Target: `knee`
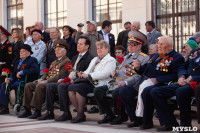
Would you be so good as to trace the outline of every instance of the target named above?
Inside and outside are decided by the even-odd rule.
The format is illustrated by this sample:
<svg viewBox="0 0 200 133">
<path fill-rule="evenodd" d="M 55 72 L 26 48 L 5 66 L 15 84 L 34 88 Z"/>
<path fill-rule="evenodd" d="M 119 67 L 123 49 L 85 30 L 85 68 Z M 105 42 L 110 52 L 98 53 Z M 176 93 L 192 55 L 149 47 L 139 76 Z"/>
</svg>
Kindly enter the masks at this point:
<svg viewBox="0 0 200 133">
<path fill-rule="evenodd" d="M 100 91 L 100 89 L 98 88 L 94 88 L 93 92 L 95 97 L 99 95 Z"/>
<path fill-rule="evenodd" d="M 69 98 L 70 97 L 71 97 L 75 96 L 75 92 L 73 91 L 68 91 Z"/>
<path fill-rule="evenodd" d="M 200 85 L 196 86 L 194 90 L 195 94 L 198 94 L 199 96 L 200 92 Z"/>
<path fill-rule="evenodd" d="M 157 97 L 158 97 L 158 92 L 159 94 L 158 89 L 152 89 L 150 93 L 150 94 L 152 98 Z"/>
<path fill-rule="evenodd" d="M 57 88 L 58 92 L 59 92 L 63 93 L 61 92 L 66 91 L 68 90 L 68 85 L 66 84 L 59 84 Z"/>
<path fill-rule="evenodd" d="M 126 97 L 126 92 L 125 88 L 121 88 L 119 91 L 119 95 L 121 99 L 122 98 Z"/>
</svg>

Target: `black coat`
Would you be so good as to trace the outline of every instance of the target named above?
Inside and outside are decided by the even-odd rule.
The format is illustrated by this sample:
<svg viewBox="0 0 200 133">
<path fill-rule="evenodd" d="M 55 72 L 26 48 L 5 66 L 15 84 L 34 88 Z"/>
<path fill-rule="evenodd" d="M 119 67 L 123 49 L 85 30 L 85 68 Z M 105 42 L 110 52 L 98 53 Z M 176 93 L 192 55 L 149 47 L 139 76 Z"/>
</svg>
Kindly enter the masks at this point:
<svg viewBox="0 0 200 133">
<path fill-rule="evenodd" d="M 36 80 L 40 72 L 40 70 L 37 59 L 33 57 L 30 56 L 28 57 L 23 61 L 21 66 L 19 67 L 21 68 L 18 68 L 20 59 L 16 61 L 15 65 L 14 66 L 14 72 L 13 72 L 11 77 L 13 80 L 14 81 L 19 79 L 17 79 L 16 75 L 19 71 L 23 71 L 23 75 L 21 75 L 21 78 L 19 80 L 25 80 L 25 76 L 28 74 L 30 75 L 28 79 L 28 81 L 31 81 Z"/>
<path fill-rule="evenodd" d="M 12 45 L 13 47 L 13 58 L 14 58 L 12 62 L 13 66 L 17 60 L 20 59 L 20 50 L 24 43 L 21 41 L 17 41 L 15 44 L 14 41 Z"/>
<path fill-rule="evenodd" d="M 131 30 L 123 30 L 125 31 L 121 31 L 118 35 L 117 44 L 115 45 L 123 45 L 126 50 L 127 48 L 128 34 L 128 32 Z"/>
<path fill-rule="evenodd" d="M 71 60 L 76 54 L 77 56 L 77 44 L 76 44 L 74 39 L 70 37 L 68 38 L 67 39 L 63 38 L 69 45 L 70 48 L 68 52 L 67 50 L 67 57 Z"/>
<path fill-rule="evenodd" d="M 0 62 L 6 62 L 6 64 L 5 65 L 1 65 L 1 68 L 9 68 L 12 72 L 11 68 L 12 69 L 11 65 L 13 60 L 13 50 L 12 45 L 7 39 L 0 47 Z"/>
<path fill-rule="evenodd" d="M 44 31 L 42 34 L 41 39 L 44 43 L 45 41 L 45 45 L 50 39 L 50 37 L 49 33 L 48 33 Z"/>
<path fill-rule="evenodd" d="M 108 37 L 109 35 L 109 39 L 110 49 L 111 56 L 115 57 L 115 49 L 114 51 L 115 47 L 115 36 L 113 34 L 109 33 Z M 97 32 L 103 36 L 102 30 L 99 31 Z"/>
</svg>

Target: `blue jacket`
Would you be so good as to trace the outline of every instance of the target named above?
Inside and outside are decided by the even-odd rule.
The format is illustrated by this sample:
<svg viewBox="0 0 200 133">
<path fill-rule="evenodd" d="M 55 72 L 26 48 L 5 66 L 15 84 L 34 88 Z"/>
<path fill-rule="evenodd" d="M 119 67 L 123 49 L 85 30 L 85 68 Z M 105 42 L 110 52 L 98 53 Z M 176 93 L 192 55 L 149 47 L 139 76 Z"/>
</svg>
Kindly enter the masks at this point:
<svg viewBox="0 0 200 133">
<path fill-rule="evenodd" d="M 38 76 L 40 72 L 39 66 L 36 58 L 30 56 L 26 58 L 22 63 L 20 67 L 19 68 L 19 64 L 20 60 L 17 60 L 14 66 L 14 71 L 11 76 L 11 78 L 13 81 L 17 80 L 25 80 L 26 75 L 28 74 L 30 75 L 28 79 L 28 81 L 32 81 L 36 79 L 37 79 Z M 23 75 L 19 75 L 22 77 L 19 79 L 16 76 L 19 71 L 23 71 Z"/>
<path fill-rule="evenodd" d="M 166 59 L 170 59 L 172 57 L 173 60 L 171 62 L 167 68 L 168 69 L 164 71 L 157 65 L 161 62 L 162 58 L 161 58 L 158 53 L 152 55 L 147 64 L 145 64 L 142 66 L 141 66 L 139 71 L 137 71 L 137 73 L 142 74 L 148 77 L 149 78 L 156 78 L 159 84 L 162 84 L 167 83 L 171 81 L 177 81 L 177 73 L 180 67 L 184 65 L 184 60 L 183 56 L 174 50 L 171 51 L 171 52 L 167 54 L 168 58 Z"/>
<path fill-rule="evenodd" d="M 184 64 L 188 64 L 184 66 L 186 67 L 181 67 L 183 68 L 179 70 L 179 76 L 184 75 L 186 78 L 191 75 L 193 79 L 193 81 L 195 81 L 200 82 L 200 48 L 194 50 L 193 49 L 189 55 L 188 61 Z"/>
</svg>

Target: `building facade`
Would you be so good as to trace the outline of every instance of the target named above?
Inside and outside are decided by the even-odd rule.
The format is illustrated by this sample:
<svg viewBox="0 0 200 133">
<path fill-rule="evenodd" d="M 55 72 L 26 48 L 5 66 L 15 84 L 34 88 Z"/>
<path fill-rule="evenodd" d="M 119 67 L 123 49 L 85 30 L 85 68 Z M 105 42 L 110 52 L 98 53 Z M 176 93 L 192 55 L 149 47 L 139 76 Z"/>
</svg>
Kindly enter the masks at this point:
<svg viewBox="0 0 200 133">
<path fill-rule="evenodd" d="M 141 25 L 140 31 L 146 34 L 145 22 L 149 20 L 153 20 L 156 24 L 156 28 L 161 31 L 162 35 L 169 35 L 173 36 L 176 45 L 173 47 L 177 50 L 180 50 L 182 46 L 186 41 L 191 36 L 197 31 L 199 31 L 199 0 L 136 0 L 0 0 L 0 25 L 6 27 L 10 32 L 12 28 L 18 27 L 24 29 L 28 26 L 32 26 L 37 21 L 41 21 L 45 24 L 45 28 L 58 27 L 61 29 L 63 25 L 69 25 L 76 29 L 78 23 L 84 23 L 88 20 L 95 20 L 98 25 L 98 30 L 101 29 L 101 25 L 104 20 L 109 20 L 113 23 L 112 27 L 113 27 L 112 33 L 117 37 L 118 33 L 124 29 L 123 24 L 127 21 L 133 22 L 134 20 L 140 21 Z M 83 28 L 84 33 L 86 30 L 86 25 Z"/>
</svg>

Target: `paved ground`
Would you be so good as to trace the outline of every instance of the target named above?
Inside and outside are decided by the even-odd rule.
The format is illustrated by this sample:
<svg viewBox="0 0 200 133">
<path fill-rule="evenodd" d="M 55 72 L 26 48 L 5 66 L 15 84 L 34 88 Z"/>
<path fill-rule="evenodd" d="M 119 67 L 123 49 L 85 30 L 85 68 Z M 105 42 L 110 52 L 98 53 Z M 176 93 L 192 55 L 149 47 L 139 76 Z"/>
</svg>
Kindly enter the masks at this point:
<svg viewBox="0 0 200 133">
<path fill-rule="evenodd" d="M 154 133 L 156 132 L 156 128 L 159 127 L 159 122 L 157 118 L 154 118 L 154 125 L 155 127 L 149 130 L 141 130 L 138 128 L 127 128 L 126 126 L 127 122 L 123 124 L 115 126 L 113 126 L 109 124 L 105 124 L 99 125 L 96 121 L 101 119 L 101 117 L 98 113 L 94 114 L 90 114 L 86 113 L 87 119 L 87 121 L 82 123 L 74 124 L 73 125 L 70 121 L 60 122 L 56 122 L 53 120 L 40 121 L 36 120 L 24 119 L 19 119 L 14 113 L 12 109 L 10 109 L 10 114 L 8 115 L 0 115 L 0 133 Z M 197 128 L 200 129 L 200 125 L 197 124 L 197 120 L 195 118 L 193 121 L 193 126 L 199 127 Z M 55 111 L 56 118 L 57 117 L 62 114 L 57 108 Z M 74 118 L 76 114 L 76 113 L 72 111 L 73 107 L 71 105 L 71 111 Z M 178 116 L 180 112 L 176 111 L 176 115 Z M 90 108 L 90 106 L 87 107 Z"/>
</svg>

